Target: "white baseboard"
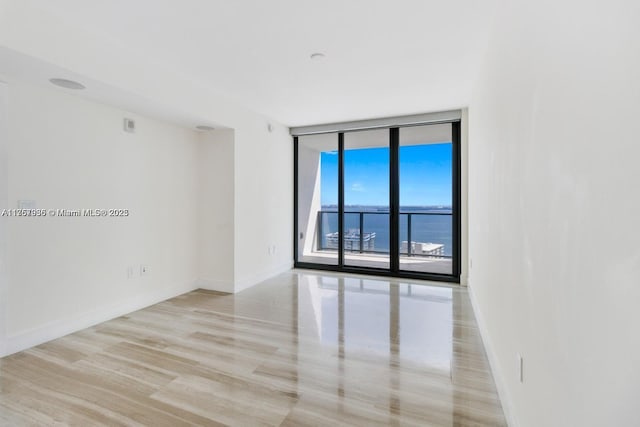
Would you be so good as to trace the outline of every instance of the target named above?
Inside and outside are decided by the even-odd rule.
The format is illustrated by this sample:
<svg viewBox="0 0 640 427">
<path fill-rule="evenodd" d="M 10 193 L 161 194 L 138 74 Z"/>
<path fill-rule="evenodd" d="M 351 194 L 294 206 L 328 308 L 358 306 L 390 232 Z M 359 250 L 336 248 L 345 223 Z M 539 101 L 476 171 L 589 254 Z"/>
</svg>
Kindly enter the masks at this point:
<svg viewBox="0 0 640 427">
<path fill-rule="evenodd" d="M 293 267 L 293 261 L 288 261 L 272 268 L 266 269 L 240 280 L 235 281 L 235 287 L 234 292 L 236 293 L 251 287 L 263 281 L 275 276 L 283 273 L 292 269 Z"/>
<path fill-rule="evenodd" d="M 191 291 L 198 288 L 196 281 L 190 284 L 151 294 L 139 295 L 121 302 L 69 317 L 69 318 L 52 322 L 6 338 L 4 350 L 0 357 L 6 356 L 61 337 L 112 319 L 141 309 Z"/>
<path fill-rule="evenodd" d="M 215 291 L 219 292 L 232 293 L 234 292 L 234 283 L 230 281 L 223 281 L 215 280 L 201 279 L 197 281 L 197 287 L 201 289 Z"/>
<path fill-rule="evenodd" d="M 484 318 L 474 294 L 472 286 L 467 279 L 467 286 L 468 292 L 477 323 L 485 349 L 501 403 L 508 426 L 513 427 L 517 427 L 520 425 L 517 420 L 506 385 L 504 378 L 500 369 L 492 341 L 488 332 Z"/>
<path fill-rule="evenodd" d="M 468 276 L 466 275 L 461 275 L 460 278 L 460 285 L 466 287 L 468 286 Z"/>
<path fill-rule="evenodd" d="M 205 279 L 201 279 L 196 282 L 198 288 L 208 290 L 230 293 L 236 293 L 249 288 L 263 281 L 292 269 L 293 265 L 293 261 L 288 261 L 273 268 L 267 269 L 251 275 L 243 279 L 234 282 Z"/>
</svg>

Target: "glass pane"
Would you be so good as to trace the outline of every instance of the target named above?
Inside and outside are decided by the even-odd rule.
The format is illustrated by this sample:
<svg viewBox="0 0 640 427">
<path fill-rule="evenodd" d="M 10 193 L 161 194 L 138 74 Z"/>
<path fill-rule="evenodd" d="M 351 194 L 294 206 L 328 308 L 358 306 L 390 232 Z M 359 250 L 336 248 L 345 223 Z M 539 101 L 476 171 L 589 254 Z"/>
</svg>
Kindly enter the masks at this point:
<svg viewBox="0 0 640 427">
<path fill-rule="evenodd" d="M 389 269 L 389 129 L 369 131 L 351 132 L 344 134 L 344 200 L 345 206 L 344 229 L 344 241 L 345 265 Z"/>
<path fill-rule="evenodd" d="M 329 134 L 302 136 L 298 138 L 298 242 L 297 249 L 299 262 L 338 265 L 337 241 L 338 225 L 338 134 Z"/>
<path fill-rule="evenodd" d="M 429 273 L 452 274 L 453 234 L 452 207 L 453 194 L 452 189 L 452 162 L 451 124 L 434 125 L 400 128 L 399 168 L 400 180 L 400 270 Z"/>
</svg>

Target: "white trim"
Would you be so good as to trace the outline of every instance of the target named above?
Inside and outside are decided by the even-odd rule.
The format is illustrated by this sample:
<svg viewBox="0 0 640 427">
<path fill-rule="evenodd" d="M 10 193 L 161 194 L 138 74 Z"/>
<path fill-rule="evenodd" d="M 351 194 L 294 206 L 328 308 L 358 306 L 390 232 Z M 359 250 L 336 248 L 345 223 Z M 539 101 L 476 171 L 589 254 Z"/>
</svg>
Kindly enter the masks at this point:
<svg viewBox="0 0 640 427">
<path fill-rule="evenodd" d="M 234 292 L 237 293 L 241 291 L 251 287 L 259 283 L 275 276 L 291 270 L 293 267 L 293 261 L 288 261 L 275 267 L 268 269 L 266 269 L 241 280 L 235 282 Z"/>
<path fill-rule="evenodd" d="M 416 125 L 442 123 L 460 120 L 462 116 L 461 110 L 446 111 L 420 114 L 382 118 L 354 121 L 315 125 L 290 128 L 290 135 L 297 136 L 324 133 L 343 132 L 367 129 L 396 127 Z"/>
<path fill-rule="evenodd" d="M 468 276 L 466 275 L 461 275 L 460 278 L 460 286 L 464 287 L 468 287 Z"/>
<path fill-rule="evenodd" d="M 0 357 L 15 353 L 95 325 L 144 308 L 191 291 L 197 289 L 197 281 L 187 285 L 176 287 L 165 291 L 152 294 L 139 295 L 125 300 L 119 303 L 103 307 L 65 319 L 52 322 L 9 337 L 6 341 L 6 350 Z"/>
<path fill-rule="evenodd" d="M 201 279 L 196 282 L 199 289 L 209 290 L 213 291 L 229 293 L 234 293 L 234 283 L 229 281 L 210 280 L 206 279 Z"/>
<path fill-rule="evenodd" d="M 497 390 L 508 426 L 513 427 L 517 427 L 520 425 L 517 420 L 510 396 L 507 387 L 506 382 L 502 374 L 494 347 L 483 316 L 474 294 L 472 285 L 468 284 L 467 289 L 478 327 L 484 346 L 490 366 L 492 374 Z"/>
<path fill-rule="evenodd" d="M 7 217 L 0 217 L 0 357 L 7 352 L 7 326 L 8 270 L 7 256 L 8 246 L 8 240 Z M 8 145 L 8 85 L 0 80 L 0 185 L 0 210 L 8 207 Z"/>
</svg>

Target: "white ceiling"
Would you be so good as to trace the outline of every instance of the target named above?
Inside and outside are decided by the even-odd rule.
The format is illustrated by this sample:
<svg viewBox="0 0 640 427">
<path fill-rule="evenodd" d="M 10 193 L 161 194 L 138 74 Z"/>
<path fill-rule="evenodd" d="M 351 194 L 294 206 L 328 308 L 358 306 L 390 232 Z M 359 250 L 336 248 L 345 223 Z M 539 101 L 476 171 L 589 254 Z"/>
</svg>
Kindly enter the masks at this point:
<svg viewBox="0 0 640 427">
<path fill-rule="evenodd" d="M 469 0 L 270 0 L 172 0 L 109 0 L 97 1 L 75 0 L 41 1 L 37 6 L 91 34 L 97 34 L 130 51 L 138 52 L 140 60 L 148 61 L 150 73 L 161 64 L 255 111 L 265 114 L 288 126 L 294 126 L 445 110 L 462 107 L 468 104 L 476 71 L 483 56 L 493 12 L 493 1 Z M 320 61 L 311 61 L 309 55 L 321 51 L 327 57 Z"/>
</svg>

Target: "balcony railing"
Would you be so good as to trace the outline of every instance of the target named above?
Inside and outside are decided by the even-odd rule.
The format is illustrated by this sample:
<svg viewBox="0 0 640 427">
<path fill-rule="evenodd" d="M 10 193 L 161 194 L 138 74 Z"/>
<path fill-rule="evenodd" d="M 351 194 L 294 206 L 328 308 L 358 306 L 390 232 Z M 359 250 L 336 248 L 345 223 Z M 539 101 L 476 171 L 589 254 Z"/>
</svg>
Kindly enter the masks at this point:
<svg viewBox="0 0 640 427">
<path fill-rule="evenodd" d="M 419 256 L 443 258 L 451 258 L 452 230 L 452 212 L 400 212 L 400 254 L 408 256 Z M 389 254 L 389 212 L 363 211 L 345 211 L 344 224 L 343 246 L 345 251 L 361 253 L 370 253 Z M 318 212 L 317 223 L 317 250 L 338 250 L 338 235 L 337 219 L 338 211 L 332 210 L 322 210 Z M 424 218 L 438 218 L 429 224 L 425 224 Z M 425 225 L 429 226 L 433 230 L 425 230 Z M 437 233 L 441 237 L 431 237 Z M 387 217 L 385 221 L 381 215 Z"/>
</svg>

